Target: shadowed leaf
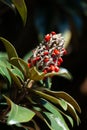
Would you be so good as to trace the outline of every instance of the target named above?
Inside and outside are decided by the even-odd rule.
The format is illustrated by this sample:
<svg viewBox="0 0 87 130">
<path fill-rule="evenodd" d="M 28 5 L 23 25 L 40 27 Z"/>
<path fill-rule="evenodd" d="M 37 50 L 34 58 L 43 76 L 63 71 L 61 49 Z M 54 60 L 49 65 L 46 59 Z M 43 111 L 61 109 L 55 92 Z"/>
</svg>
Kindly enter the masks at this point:
<svg viewBox="0 0 87 130">
<path fill-rule="evenodd" d="M 11 109 L 10 110 L 8 114 L 7 113 L 8 119 L 7 120 L 7 124 L 11 125 L 21 123 L 27 122 L 31 120 L 35 115 L 35 113 L 29 109 L 26 108 L 18 105 L 12 102 L 8 97 L 4 96 L 4 97 L 7 101 L 7 102 Z"/>
<path fill-rule="evenodd" d="M 70 103 L 77 111 L 81 113 L 81 109 L 77 102 L 76 103 L 75 99 L 65 92 L 61 91 L 57 92 L 48 90 L 49 89 L 47 89 L 42 90 L 46 93 L 51 95 L 57 98 L 61 98 Z"/>
<path fill-rule="evenodd" d="M 53 104 L 57 104 L 60 105 L 66 112 L 67 108 L 67 103 L 60 99 L 54 97 L 50 95 L 37 90 L 35 90 L 33 91 L 41 97 L 48 100 L 49 101 L 55 103 Z"/>
<path fill-rule="evenodd" d="M 0 39 L 4 45 L 6 49 L 8 56 L 9 60 L 14 57 L 18 57 L 17 53 L 14 47 L 9 41 L 2 37 L 0 37 Z M 17 60 L 15 61 L 11 61 L 12 64 L 16 66 L 21 70 L 21 67 L 18 61 Z"/>
<path fill-rule="evenodd" d="M 26 24 L 27 16 L 27 10 L 26 5 L 24 0 L 12 0 L 13 3 L 17 9 L 21 17 L 24 24 L 25 25 Z"/>
</svg>

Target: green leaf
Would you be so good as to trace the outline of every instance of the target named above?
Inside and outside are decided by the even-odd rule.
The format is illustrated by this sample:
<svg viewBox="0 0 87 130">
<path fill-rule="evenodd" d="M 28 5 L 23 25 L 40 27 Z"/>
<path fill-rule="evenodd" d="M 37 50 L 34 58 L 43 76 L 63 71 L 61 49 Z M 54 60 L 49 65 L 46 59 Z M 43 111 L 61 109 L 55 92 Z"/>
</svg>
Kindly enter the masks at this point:
<svg viewBox="0 0 87 130">
<path fill-rule="evenodd" d="M 60 105 L 66 112 L 67 109 L 67 104 L 64 100 L 56 98 L 50 95 L 37 90 L 32 90 L 41 97 L 48 100 L 53 103 L 56 104 Z"/>
<path fill-rule="evenodd" d="M 47 117 L 50 121 L 51 123 L 50 124 L 52 128 L 52 130 L 69 130 L 69 129 L 63 117 L 60 112 L 56 109 L 56 107 L 46 100 L 42 99 L 41 100 L 42 105 L 50 112 L 43 112 Z"/>
<path fill-rule="evenodd" d="M 21 17 L 24 24 L 25 25 L 26 24 L 27 16 L 27 10 L 26 5 L 24 0 L 12 0 L 13 3 L 17 9 Z"/>
<path fill-rule="evenodd" d="M 81 113 L 81 109 L 79 105 L 78 104 L 75 99 L 65 92 L 61 91 L 57 92 L 48 90 L 49 89 L 45 89 L 42 91 L 45 91 L 43 92 L 51 95 L 57 98 L 61 98 L 68 102 L 80 113 Z"/>
<path fill-rule="evenodd" d="M 45 74 L 45 77 L 55 76 L 55 75 L 63 77 L 70 80 L 71 78 L 72 80 L 72 77 L 70 73 L 67 69 L 63 68 L 59 68 L 61 69 L 57 72 L 53 72 Z"/>
<path fill-rule="evenodd" d="M 24 76 L 22 72 L 15 66 L 12 65 L 13 68 L 11 70 L 13 74 L 17 76 L 17 77 L 21 79 L 22 82 L 24 82 Z"/>
<path fill-rule="evenodd" d="M 75 119 L 77 123 L 78 126 L 80 122 L 80 119 L 77 114 L 73 106 L 69 103 L 67 103 L 68 105 L 68 110 L 69 112 L 73 117 Z"/>
<path fill-rule="evenodd" d="M 21 123 L 27 122 L 31 120 L 35 115 L 35 113 L 29 109 L 26 108 L 18 105 L 12 102 L 9 98 L 4 95 L 4 97 L 7 101 L 8 105 L 11 107 L 10 112 L 6 115 L 8 116 L 7 123 L 9 125 L 11 125 Z"/>
<path fill-rule="evenodd" d="M 17 9 L 20 15 L 24 25 L 26 24 L 27 16 L 27 10 L 26 5 L 24 0 L 0 0 L 2 2 L 8 6 L 15 12 L 16 10 Z"/>
<path fill-rule="evenodd" d="M 22 87 L 21 84 L 21 83 L 18 77 L 16 77 L 16 75 L 8 68 L 7 68 L 11 77 L 17 86 L 20 88 Z"/>
<path fill-rule="evenodd" d="M 8 80 L 10 85 L 11 85 L 11 77 L 7 69 L 5 64 L 3 63 L 5 62 L 0 61 L 0 74 Z"/>
<path fill-rule="evenodd" d="M 11 0 L 0 0 L 2 2 L 8 6 L 13 9 L 14 7 L 13 8 Z"/>
<path fill-rule="evenodd" d="M 11 68 L 11 64 L 8 59 L 7 53 L 0 53 L 0 64 L 5 66 Z"/>
<path fill-rule="evenodd" d="M 42 80 L 43 79 L 45 74 L 43 73 L 39 73 L 36 68 L 36 67 L 29 68 L 28 66 L 28 62 L 27 64 L 23 59 L 19 58 L 14 58 L 16 57 L 12 58 L 11 57 L 11 61 L 20 61 L 21 64 L 24 70 L 24 73 L 26 77 L 31 79 L 32 80 L 37 80 L 35 81 L 40 80 Z"/>
<path fill-rule="evenodd" d="M 9 60 L 14 57 L 18 57 L 17 53 L 14 47 L 9 41 L 2 37 L 0 37 L 0 39 L 4 45 L 6 49 L 8 56 Z M 18 61 L 11 61 L 12 64 L 16 66 L 21 70 L 21 67 Z"/>
<path fill-rule="evenodd" d="M 42 80 L 44 78 L 45 74 L 43 72 L 41 73 L 38 72 L 36 68 L 37 67 L 33 67 L 29 69 L 30 77 L 29 76 L 30 79 L 38 81 L 38 80 Z"/>
<path fill-rule="evenodd" d="M 22 67 L 22 71 L 27 78 L 29 78 L 29 74 L 30 76 L 29 72 L 29 68 L 27 63 L 22 59 L 20 58 L 14 57 L 10 59 L 12 60 L 10 61 L 15 61 L 15 62 L 19 61 Z"/>
<path fill-rule="evenodd" d="M 69 130 L 69 129 L 66 123 L 66 126 L 65 124 L 62 117 L 60 113 L 59 114 L 58 116 L 48 112 L 44 112 L 44 113 L 47 117 L 49 120 L 51 124 L 51 130 Z"/>
</svg>

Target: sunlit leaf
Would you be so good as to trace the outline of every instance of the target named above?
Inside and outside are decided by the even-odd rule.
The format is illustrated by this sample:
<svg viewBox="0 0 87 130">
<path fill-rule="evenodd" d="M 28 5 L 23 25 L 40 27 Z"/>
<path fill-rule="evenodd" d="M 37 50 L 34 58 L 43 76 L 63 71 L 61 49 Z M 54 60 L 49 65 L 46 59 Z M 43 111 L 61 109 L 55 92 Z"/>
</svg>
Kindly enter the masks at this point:
<svg viewBox="0 0 87 130">
<path fill-rule="evenodd" d="M 29 109 L 26 108 L 18 105 L 12 102 L 8 97 L 4 96 L 4 97 L 7 101 L 7 102 L 11 109 L 10 110 L 8 114 L 7 113 L 8 119 L 7 120 L 7 124 L 11 125 L 21 123 L 27 122 L 31 120 L 35 115 L 35 113 Z"/>
<path fill-rule="evenodd" d="M 8 68 L 7 68 L 11 77 L 15 83 L 19 88 L 21 87 L 21 83 L 18 77 L 16 77 L 16 75 Z"/>
<path fill-rule="evenodd" d="M 81 108 L 80 107 L 74 98 L 72 97 L 67 93 L 63 91 L 59 91 L 57 92 L 46 89 L 42 90 L 45 91 L 43 92 L 51 95 L 57 98 L 61 98 L 70 103 L 77 111 L 81 113 Z"/>
<path fill-rule="evenodd" d="M 29 78 L 33 80 L 38 80 L 36 81 L 41 80 L 44 78 L 45 74 L 43 72 L 41 73 L 38 72 L 36 68 L 37 67 L 33 67 L 29 69 L 30 77 Z"/>
<path fill-rule="evenodd" d="M 14 57 L 10 59 L 12 60 L 10 61 L 15 61 L 15 62 L 19 61 L 22 66 L 22 71 L 27 78 L 29 78 L 30 74 L 29 73 L 29 69 L 28 65 L 23 59 Z"/>
<path fill-rule="evenodd" d="M 24 76 L 22 72 L 15 66 L 11 66 L 14 68 L 11 69 L 12 73 L 14 73 L 17 77 L 21 79 L 22 83 L 24 79 Z"/>
<path fill-rule="evenodd" d="M 69 129 L 63 117 L 60 112 L 56 109 L 56 107 L 46 100 L 42 99 L 41 98 L 41 102 L 43 105 L 49 112 L 43 112 L 48 118 L 49 119 L 51 123 L 50 124 L 52 128 L 52 129 L 57 130 L 69 130 Z"/>
<path fill-rule="evenodd" d="M 26 5 L 24 0 L 12 0 L 13 3 L 17 9 L 21 17 L 24 24 L 25 25 L 26 24 L 27 16 L 27 10 Z"/>
<path fill-rule="evenodd" d="M 49 101 L 55 103 L 53 104 L 57 104 L 60 105 L 66 112 L 67 108 L 67 104 L 68 103 L 64 102 L 64 100 L 56 98 L 50 95 L 37 90 L 35 90 L 33 91 L 41 97 L 48 100 Z"/>
<path fill-rule="evenodd" d="M 7 79 L 9 82 L 11 86 L 11 77 L 8 71 L 4 62 L 0 61 L 0 75 L 1 75 Z"/>
</svg>

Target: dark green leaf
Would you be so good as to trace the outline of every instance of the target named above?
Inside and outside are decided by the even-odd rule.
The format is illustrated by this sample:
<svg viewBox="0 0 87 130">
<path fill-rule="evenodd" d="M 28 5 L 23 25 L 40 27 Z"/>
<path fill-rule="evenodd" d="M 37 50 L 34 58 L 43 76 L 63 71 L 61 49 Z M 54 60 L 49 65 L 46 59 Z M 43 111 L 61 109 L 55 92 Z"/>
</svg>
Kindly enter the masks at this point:
<svg viewBox="0 0 87 130">
<path fill-rule="evenodd" d="M 41 97 L 50 101 L 51 102 L 55 103 L 53 104 L 57 104 L 60 105 L 66 112 L 67 108 L 67 104 L 64 100 L 56 98 L 52 96 L 37 90 L 35 90 L 33 91 Z"/>
<path fill-rule="evenodd" d="M 27 122 L 31 120 L 32 120 L 32 119 L 35 115 L 35 113 L 29 109 L 26 108 L 18 105 L 12 102 L 8 97 L 4 96 L 4 97 L 7 101 L 8 104 L 11 108 L 10 112 L 7 114 L 8 118 L 7 120 L 7 124 L 11 125 L 21 123 Z"/>
<path fill-rule="evenodd" d="M 15 58 L 11 58 L 11 61 L 15 61 L 15 62 L 19 61 L 22 67 L 22 71 L 27 78 L 29 78 L 30 74 L 29 73 L 29 69 L 28 65 L 23 59 L 14 57 Z"/>
<path fill-rule="evenodd" d="M 2 2 L 8 6 L 14 11 L 16 11 L 16 9 L 17 9 L 20 15 L 24 25 L 26 24 L 27 16 L 27 10 L 26 5 L 24 0 L 0 0 Z"/>
<path fill-rule="evenodd" d="M 0 39 L 4 45 L 6 49 L 8 56 L 9 60 L 14 57 L 18 57 L 17 53 L 14 47 L 9 41 L 2 37 L 0 37 Z M 15 61 L 11 61 L 12 64 L 16 66 L 21 70 L 21 67 L 18 61 L 17 60 Z"/>
<path fill-rule="evenodd" d="M 22 83 L 24 79 L 24 76 L 20 70 L 15 66 L 13 66 L 12 70 L 11 68 L 12 73 L 14 73 L 17 77 L 21 79 Z"/>
<path fill-rule="evenodd" d="M 80 120 L 73 106 L 69 103 L 68 104 L 68 110 L 69 112 L 73 117 L 76 121 L 77 123 L 78 126 L 80 122 Z"/>
<path fill-rule="evenodd" d="M 26 24 L 27 16 L 27 10 L 26 5 L 24 0 L 12 0 L 13 3 L 17 9 L 21 17 L 24 24 L 25 25 Z"/>
<path fill-rule="evenodd" d="M 8 6 L 13 9 L 14 7 L 12 5 L 12 1 L 10 0 L 0 0 L 2 2 Z"/>
<path fill-rule="evenodd" d="M 81 113 L 81 109 L 79 105 L 78 104 L 75 99 L 65 92 L 61 91 L 57 92 L 48 90 L 49 89 L 44 89 L 44 92 L 53 96 L 57 98 L 61 98 L 70 103 L 77 111 Z"/>
<path fill-rule="evenodd" d="M 7 69 L 5 64 L 3 63 L 5 62 L 0 61 L 0 75 L 1 75 L 7 79 L 9 82 L 11 86 L 11 77 Z"/>
<path fill-rule="evenodd" d="M 11 77 L 15 83 L 19 88 L 21 87 L 21 83 L 18 77 L 16 77 L 16 75 L 8 68 L 7 68 L 9 72 Z"/>
</svg>

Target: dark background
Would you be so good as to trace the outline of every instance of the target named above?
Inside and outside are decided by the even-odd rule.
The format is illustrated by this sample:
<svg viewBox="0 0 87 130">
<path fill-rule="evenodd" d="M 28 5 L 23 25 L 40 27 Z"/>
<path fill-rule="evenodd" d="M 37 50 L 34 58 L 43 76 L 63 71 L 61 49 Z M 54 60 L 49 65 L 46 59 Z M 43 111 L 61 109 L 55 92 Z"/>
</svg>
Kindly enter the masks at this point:
<svg viewBox="0 0 87 130">
<path fill-rule="evenodd" d="M 70 95 L 74 97 L 79 104 L 82 110 L 81 116 L 80 114 L 81 123 L 78 127 L 75 123 L 73 130 L 83 130 L 81 129 L 87 130 L 87 91 L 85 91 L 85 93 L 81 91 L 81 87 L 84 86 L 84 81 L 86 80 L 87 76 L 87 2 L 84 0 L 35 0 L 25 0 L 28 11 L 28 15 L 26 25 L 24 26 L 18 13 L 15 14 L 10 8 L 0 2 L 0 36 L 4 37 L 10 41 L 15 47 L 17 51 L 19 56 L 22 57 L 28 52 L 32 49 L 36 47 L 40 40 L 39 36 L 43 36 L 48 33 L 52 31 L 56 31 L 58 33 L 62 33 L 68 29 L 70 30 L 72 35 L 69 46 L 68 46 L 67 50 L 69 50 L 69 53 L 65 56 L 64 57 L 64 61 L 62 65 L 64 67 L 68 69 L 71 73 L 73 77 L 73 81 L 69 81 L 63 78 L 60 78 L 55 76 L 52 81 L 53 82 L 52 89 L 55 90 L 62 90 L 69 93 Z M 4 51 L 4 48 L 1 43 L 0 47 L 0 51 Z M 87 84 L 85 84 L 85 85 L 87 89 Z"/>
</svg>

